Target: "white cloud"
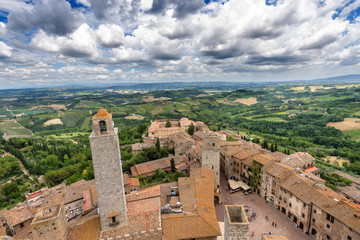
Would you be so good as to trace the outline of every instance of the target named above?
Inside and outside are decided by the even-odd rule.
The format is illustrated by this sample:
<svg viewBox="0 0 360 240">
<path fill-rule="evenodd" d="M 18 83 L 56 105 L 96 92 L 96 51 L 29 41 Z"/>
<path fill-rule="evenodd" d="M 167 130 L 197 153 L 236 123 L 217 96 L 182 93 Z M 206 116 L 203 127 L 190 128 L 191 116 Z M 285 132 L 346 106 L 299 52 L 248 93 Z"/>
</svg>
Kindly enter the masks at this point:
<svg viewBox="0 0 360 240">
<path fill-rule="evenodd" d="M 11 48 L 5 44 L 6 43 L 0 41 L 0 58 L 2 58 L 11 57 L 12 55 Z"/>
<path fill-rule="evenodd" d="M 267 6 L 264 0 L 253 0 L 213 2 L 205 6 L 202 1 L 195 1 L 189 5 L 173 0 L 160 1 L 144 0 L 76 0 L 88 7 L 89 11 L 80 12 L 81 9 L 63 9 L 70 16 L 80 16 L 74 23 L 64 22 L 67 30 L 62 32 L 36 22 L 29 25 L 38 30 L 29 35 L 9 28 L 9 24 L 0 23 L 0 37 L 5 40 L 0 43 L 0 53 L 4 60 L 0 70 L 0 78 L 10 70 L 15 71 L 12 63 L 21 63 L 25 78 L 37 79 L 35 73 L 50 81 L 67 81 L 69 76 L 83 82 L 100 81 L 160 81 L 164 79 L 185 80 L 195 79 L 200 80 L 213 78 L 226 80 L 249 79 L 294 79 L 322 77 L 328 74 L 338 75 L 357 72 L 360 59 L 360 20 L 351 23 L 346 20 L 347 14 L 360 6 L 360 0 L 355 1 L 345 7 L 347 0 L 308 0 L 296 1 L 286 0 L 278 1 L 276 6 Z M 16 10 L 7 9 L 14 12 L 32 12 L 33 6 L 16 1 L 12 5 Z M 53 69 L 50 65 L 57 62 L 67 66 L 60 69 Z M 45 4 L 38 12 L 44 13 L 54 8 Z M 76 70 L 82 71 L 78 77 L 73 74 Z M 117 68 L 113 71 L 108 71 L 105 67 Z M 50 3 L 54 0 L 43 0 L 42 3 Z M 342 9 L 338 17 L 333 17 L 337 12 Z M 47 73 L 42 75 L 41 69 L 45 69 Z M 4 4 L 0 3 L 0 9 L 4 9 Z M 16 15 L 14 19 L 21 19 L 20 15 Z M 27 61 L 29 66 L 23 67 Z M 93 72 L 90 68 L 100 72 Z"/>
</svg>

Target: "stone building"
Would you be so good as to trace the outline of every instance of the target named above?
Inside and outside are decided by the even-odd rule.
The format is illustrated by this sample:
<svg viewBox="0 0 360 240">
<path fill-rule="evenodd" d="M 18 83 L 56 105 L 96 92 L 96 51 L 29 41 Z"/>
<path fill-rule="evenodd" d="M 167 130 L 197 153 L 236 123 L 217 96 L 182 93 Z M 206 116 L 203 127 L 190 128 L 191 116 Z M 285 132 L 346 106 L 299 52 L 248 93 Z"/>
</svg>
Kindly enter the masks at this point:
<svg viewBox="0 0 360 240">
<path fill-rule="evenodd" d="M 186 132 L 192 123 L 195 126 L 194 122 L 186 118 L 182 118 L 179 120 L 174 119 L 168 120 L 165 119 L 153 121 L 149 127 L 147 131 L 147 137 L 151 139 L 155 139 L 157 138 L 161 139 L 166 138 L 171 135 Z M 169 120 L 171 126 L 167 127 L 166 126 L 166 125 Z"/>
<path fill-rule="evenodd" d="M 93 118 L 93 130 L 89 138 L 90 142 L 95 178 L 101 225 L 102 232 L 103 231 L 116 228 L 127 223 L 126 205 L 123 178 L 122 166 L 121 162 L 119 141 L 117 132 L 118 132 L 117 128 L 114 128 L 112 120 L 112 115 L 102 108 L 101 108 Z"/>
<path fill-rule="evenodd" d="M 39 209 L 34 218 L 31 224 L 32 231 L 34 240 L 50 240 L 48 239 L 57 240 L 67 240 L 67 223 L 63 204 L 58 204 L 60 205 L 55 205 Z"/>
<path fill-rule="evenodd" d="M 192 171 L 191 170 L 190 177 L 179 178 L 177 183 L 171 183 L 162 185 L 162 215 L 161 213 L 163 232 L 163 239 L 170 240 L 195 239 L 198 240 L 216 240 L 221 233 L 217 219 L 214 204 L 214 192 L 215 188 L 214 173 L 212 170 L 205 168 L 200 168 Z"/>
<path fill-rule="evenodd" d="M 242 205 L 225 205 L 224 226 L 224 240 L 248 240 L 249 238 L 249 223 L 243 207 Z"/>
<path fill-rule="evenodd" d="M 220 138 L 215 134 L 209 134 L 204 136 L 203 142 L 202 149 L 201 168 L 208 168 L 214 171 L 215 177 L 215 181 L 217 189 L 217 192 L 220 192 L 220 147 L 219 142 L 220 144 Z"/>
</svg>

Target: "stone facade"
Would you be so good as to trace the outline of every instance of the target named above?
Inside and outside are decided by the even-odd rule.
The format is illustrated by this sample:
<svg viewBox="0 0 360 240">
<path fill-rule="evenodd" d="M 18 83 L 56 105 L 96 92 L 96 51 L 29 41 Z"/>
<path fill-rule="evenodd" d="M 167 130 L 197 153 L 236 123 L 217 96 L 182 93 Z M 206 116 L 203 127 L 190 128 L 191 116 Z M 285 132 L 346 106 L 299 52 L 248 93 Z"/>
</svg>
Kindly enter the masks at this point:
<svg viewBox="0 0 360 240">
<path fill-rule="evenodd" d="M 226 205 L 225 207 L 224 224 L 224 240 L 248 240 L 249 238 L 249 223 L 248 221 L 242 205 Z"/>
<path fill-rule="evenodd" d="M 127 223 L 126 205 L 124 185 L 119 143 L 117 129 L 113 127 L 112 116 L 104 109 L 100 109 L 98 113 L 93 118 L 93 131 L 89 137 L 90 141 L 95 178 L 98 201 L 100 219 L 101 223 L 101 230 L 104 231 L 116 228 Z"/>
<path fill-rule="evenodd" d="M 218 193 L 220 190 L 220 144 L 219 146 L 220 138 L 215 134 L 209 134 L 204 136 L 202 148 L 202 152 L 201 167 L 208 168 L 213 170 L 215 174 L 215 180 L 217 191 Z"/>
<path fill-rule="evenodd" d="M 67 224 L 66 217 L 63 204 L 59 204 L 39 209 L 35 216 L 33 221 L 31 224 L 33 236 L 34 240 L 50 240 L 48 239 L 57 240 L 67 240 Z"/>
</svg>

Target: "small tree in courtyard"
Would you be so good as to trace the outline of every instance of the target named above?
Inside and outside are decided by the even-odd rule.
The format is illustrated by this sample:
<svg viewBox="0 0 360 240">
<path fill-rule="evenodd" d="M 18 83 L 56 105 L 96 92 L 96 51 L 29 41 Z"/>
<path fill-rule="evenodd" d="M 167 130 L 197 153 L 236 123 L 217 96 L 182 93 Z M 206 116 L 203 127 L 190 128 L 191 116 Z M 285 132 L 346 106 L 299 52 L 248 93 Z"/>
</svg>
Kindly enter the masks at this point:
<svg viewBox="0 0 360 240">
<path fill-rule="evenodd" d="M 176 172 L 176 170 L 174 158 L 171 158 L 170 163 L 171 161 L 171 170 L 172 172 Z"/>
<path fill-rule="evenodd" d="M 171 120 L 169 119 L 167 119 L 165 127 L 169 128 L 170 126 L 171 128 Z"/>
<path fill-rule="evenodd" d="M 159 138 L 157 138 L 156 143 L 156 148 L 160 153 L 160 142 Z"/>
<path fill-rule="evenodd" d="M 188 129 L 187 132 L 189 135 L 193 135 L 195 130 L 195 128 L 193 124 L 191 122 L 191 124 Z"/>
</svg>

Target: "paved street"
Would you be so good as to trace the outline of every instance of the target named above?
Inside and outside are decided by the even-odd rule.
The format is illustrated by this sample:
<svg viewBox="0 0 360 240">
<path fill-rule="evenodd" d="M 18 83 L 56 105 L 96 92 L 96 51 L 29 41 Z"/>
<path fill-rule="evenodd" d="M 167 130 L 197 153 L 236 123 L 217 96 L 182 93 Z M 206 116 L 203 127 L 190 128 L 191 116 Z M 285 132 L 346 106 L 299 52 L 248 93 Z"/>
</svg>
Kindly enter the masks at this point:
<svg viewBox="0 0 360 240">
<path fill-rule="evenodd" d="M 250 229 L 249 233 L 254 232 L 254 237 L 250 237 L 250 239 L 261 239 L 261 234 L 272 232 L 272 234 L 284 235 L 290 240 L 295 240 L 299 239 L 304 240 L 313 240 L 312 237 L 301 232 L 286 216 L 269 204 L 265 203 L 267 202 L 255 193 L 248 195 L 246 195 L 240 191 L 232 194 L 227 191 L 226 192 L 227 182 L 222 174 L 221 183 L 221 188 L 223 200 L 223 204 L 216 205 L 216 211 L 219 222 L 224 222 L 224 205 L 247 205 L 255 211 L 257 218 L 250 221 Z M 273 221 L 277 223 L 277 227 L 276 228 L 271 225 Z M 254 197 L 254 201 L 250 200 Z M 268 216 L 268 220 L 266 220 L 266 216 Z"/>
</svg>

